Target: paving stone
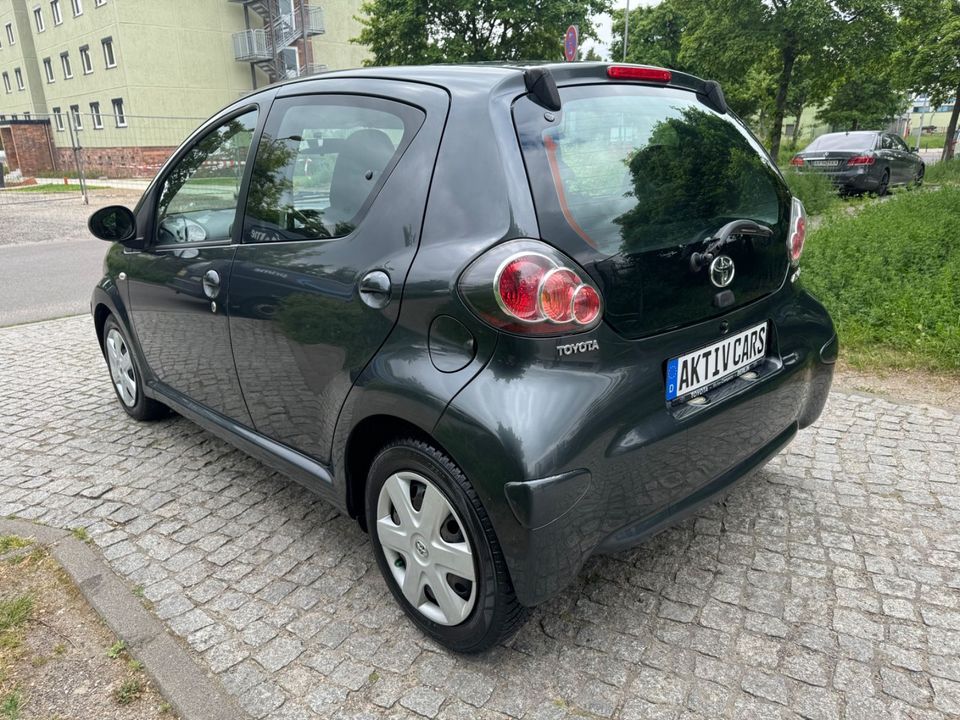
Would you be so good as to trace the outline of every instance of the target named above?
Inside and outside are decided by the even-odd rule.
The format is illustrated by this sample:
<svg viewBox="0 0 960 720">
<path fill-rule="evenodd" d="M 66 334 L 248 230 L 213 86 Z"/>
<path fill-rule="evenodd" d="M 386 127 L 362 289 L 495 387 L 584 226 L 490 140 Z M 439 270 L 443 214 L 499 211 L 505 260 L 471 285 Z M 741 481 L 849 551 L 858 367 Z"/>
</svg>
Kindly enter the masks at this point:
<svg viewBox="0 0 960 720">
<path fill-rule="evenodd" d="M 438 717 L 486 719 L 604 717 L 685 720 L 712 718 L 900 718 L 943 720 L 960 714 L 960 414 L 835 391 L 822 418 L 761 470 L 692 517 L 631 551 L 591 559 L 573 586 L 532 612 L 530 621 L 509 645 L 469 659 L 448 653 L 416 631 L 398 608 L 373 565 L 367 536 L 331 505 L 179 417 L 138 425 L 118 410 L 88 317 L 0 329 L 0 514 L 13 513 L 65 528 L 85 527 L 109 564 L 133 587 L 140 586 L 156 612 L 253 716 L 275 720 L 306 718 Z"/>
</svg>

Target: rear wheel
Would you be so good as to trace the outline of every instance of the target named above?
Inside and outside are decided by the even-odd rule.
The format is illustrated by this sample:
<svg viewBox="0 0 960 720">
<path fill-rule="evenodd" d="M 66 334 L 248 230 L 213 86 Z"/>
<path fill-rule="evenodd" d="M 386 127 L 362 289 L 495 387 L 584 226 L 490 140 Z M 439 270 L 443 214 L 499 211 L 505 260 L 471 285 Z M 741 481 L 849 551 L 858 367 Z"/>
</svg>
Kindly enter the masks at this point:
<svg viewBox="0 0 960 720">
<path fill-rule="evenodd" d="M 394 443 L 380 452 L 370 468 L 366 490 L 366 516 L 377 563 L 393 595 L 416 625 L 439 643 L 457 652 L 478 652 L 508 638 L 522 623 L 526 614 L 515 595 L 500 546 L 489 519 L 469 481 L 449 458 L 427 443 L 410 439 Z"/>
<path fill-rule="evenodd" d="M 889 169 L 885 169 L 881 178 L 877 189 L 876 194 L 881 197 L 886 195 L 889 190 L 889 186 L 890 174 Z"/>
<path fill-rule="evenodd" d="M 109 370 L 113 387 L 122 408 L 132 417 L 138 420 L 151 420 L 165 416 L 168 412 L 168 407 L 144 395 L 142 384 L 142 375 L 139 369 L 135 355 L 124 331 L 112 315 L 106 319 L 103 330 L 103 351 Z"/>
</svg>

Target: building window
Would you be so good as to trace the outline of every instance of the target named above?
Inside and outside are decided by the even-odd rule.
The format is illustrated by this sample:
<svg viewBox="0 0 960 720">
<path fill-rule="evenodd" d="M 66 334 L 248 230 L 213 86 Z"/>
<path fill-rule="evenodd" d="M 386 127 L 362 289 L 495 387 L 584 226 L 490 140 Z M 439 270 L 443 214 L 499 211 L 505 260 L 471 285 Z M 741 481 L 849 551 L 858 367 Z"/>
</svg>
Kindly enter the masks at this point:
<svg viewBox="0 0 960 720">
<path fill-rule="evenodd" d="M 84 45 L 79 48 L 82 70 L 84 74 L 90 74 L 93 70 L 92 62 L 88 45 Z"/>
<path fill-rule="evenodd" d="M 27 112 L 24 112 L 24 119 L 26 120 L 30 120 L 31 118 L 31 114 L 29 111 L 25 111 Z"/>
<path fill-rule="evenodd" d="M 81 15 L 83 13 L 82 4 L 82 0 L 71 0 L 73 12 L 74 17 Z"/>
<path fill-rule="evenodd" d="M 22 91 L 25 87 L 22 72 L 20 68 L 15 68 L 14 73 L 18 89 Z"/>
<path fill-rule="evenodd" d="M 52 64 L 51 58 L 43 58 L 43 65 L 47 83 L 52 83 L 55 81 L 54 72 Z"/>
<path fill-rule="evenodd" d="M 116 124 L 118 128 L 127 126 L 127 122 L 122 98 L 114 98 L 112 103 Z"/>
<path fill-rule="evenodd" d="M 45 28 L 42 11 L 42 8 L 38 6 L 33 9 L 33 13 L 35 20 L 35 22 L 38 33 L 44 32 Z"/>
<path fill-rule="evenodd" d="M 51 0 L 51 12 L 55 26 L 62 24 L 63 20 L 62 15 L 60 0 Z"/>
<path fill-rule="evenodd" d="M 103 125 L 100 107 L 100 102 L 91 102 L 89 106 L 91 114 L 93 129 L 103 129 Z"/>
<path fill-rule="evenodd" d="M 62 132 L 64 131 L 64 122 L 62 112 L 60 107 L 55 107 L 51 109 L 53 114 L 55 124 L 57 131 Z"/>
<path fill-rule="evenodd" d="M 95 0 L 95 7 L 100 7 L 106 4 L 106 0 Z"/>
<path fill-rule="evenodd" d="M 6 121 L 6 115 L 4 114 L 0 114 L 0 122 Z"/>
<path fill-rule="evenodd" d="M 83 129 L 82 124 L 82 118 L 79 109 L 79 105 L 70 105 L 70 111 L 74 128 L 79 131 Z"/>
<path fill-rule="evenodd" d="M 3 83 L 5 91 L 8 94 L 12 92 L 10 80 L 9 76 L 7 72 L 3 72 L 2 75 Z"/>
<path fill-rule="evenodd" d="M 15 42 L 13 31 L 12 23 L 7 23 L 5 26 L 8 44 L 12 45 L 16 43 Z"/>
<path fill-rule="evenodd" d="M 69 79 L 73 77 L 68 51 L 61 54 L 61 60 L 62 68 L 64 75 L 64 79 Z"/>
<path fill-rule="evenodd" d="M 102 44 L 105 63 L 106 68 L 115 68 L 117 65 L 113 46 L 112 37 L 108 37 L 101 40 Z"/>
</svg>

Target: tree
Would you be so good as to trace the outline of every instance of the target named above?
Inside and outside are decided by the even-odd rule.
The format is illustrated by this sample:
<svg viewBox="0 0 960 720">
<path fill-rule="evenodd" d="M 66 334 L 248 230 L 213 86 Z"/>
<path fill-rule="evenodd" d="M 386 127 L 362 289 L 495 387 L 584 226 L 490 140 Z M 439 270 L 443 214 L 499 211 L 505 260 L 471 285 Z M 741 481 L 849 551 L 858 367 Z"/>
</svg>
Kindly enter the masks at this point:
<svg viewBox="0 0 960 720">
<path fill-rule="evenodd" d="M 936 106 L 954 98 L 954 105 L 947 129 L 947 139 L 942 156 L 943 161 L 952 158 L 955 151 L 955 139 L 960 113 L 960 0 L 912 0 L 901 3 L 902 48 L 896 57 L 898 66 L 905 68 L 906 81 L 911 89 L 928 94 L 932 105 Z"/>
<path fill-rule="evenodd" d="M 863 68 L 851 68 L 832 89 L 830 98 L 817 114 L 819 120 L 838 130 L 853 130 L 882 128 L 901 112 L 905 103 L 904 93 L 893 80 L 890 73 L 881 69 Z"/>
<path fill-rule="evenodd" d="M 368 46 L 374 56 L 366 64 L 377 65 L 496 61 L 559 60 L 563 58 L 563 38 L 566 28 L 571 24 L 579 26 L 581 38 L 597 38 L 590 16 L 607 11 L 608 0 L 477 0 L 369 0 L 360 7 L 363 15 L 358 18 L 363 27 L 355 42 Z"/>
<path fill-rule="evenodd" d="M 828 84 L 813 80 L 839 78 L 847 66 L 874 57 L 885 36 L 891 34 L 895 21 L 886 6 L 886 0 L 669 0 L 688 21 L 681 35 L 678 64 L 696 74 L 719 80 L 732 107 L 740 114 L 759 113 L 765 121 L 768 148 L 775 158 L 779 152 L 784 119 L 788 111 L 824 101 L 830 89 Z"/>
<path fill-rule="evenodd" d="M 651 7 L 637 7 L 631 10 L 628 34 L 628 45 L 626 57 L 627 62 L 660 66 L 683 71 L 679 59 L 682 35 L 687 25 L 687 21 L 673 0 L 665 0 L 658 5 Z M 613 40 L 610 45 L 611 59 L 616 62 L 623 59 L 623 43 L 625 10 L 615 10 L 611 13 L 612 21 Z"/>
</svg>

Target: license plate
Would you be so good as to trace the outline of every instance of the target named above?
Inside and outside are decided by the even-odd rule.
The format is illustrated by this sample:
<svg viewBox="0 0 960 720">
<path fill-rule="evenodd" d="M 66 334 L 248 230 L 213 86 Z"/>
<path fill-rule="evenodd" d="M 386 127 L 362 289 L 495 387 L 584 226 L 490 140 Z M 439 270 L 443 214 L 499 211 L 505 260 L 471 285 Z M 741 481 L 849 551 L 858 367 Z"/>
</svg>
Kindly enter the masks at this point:
<svg viewBox="0 0 960 720">
<path fill-rule="evenodd" d="M 670 402 L 701 394 L 747 371 L 761 362 L 767 354 L 768 325 L 764 322 L 698 350 L 668 360 L 666 376 L 666 400 Z"/>
<path fill-rule="evenodd" d="M 840 161 L 830 160 L 817 160 L 813 161 L 810 161 L 810 165 L 818 167 L 834 167 L 840 164 Z"/>
</svg>

